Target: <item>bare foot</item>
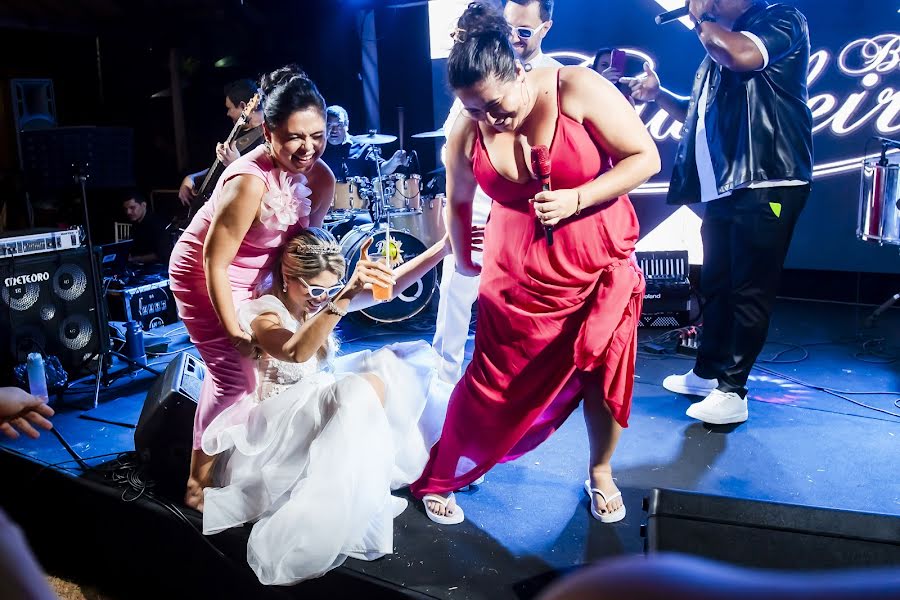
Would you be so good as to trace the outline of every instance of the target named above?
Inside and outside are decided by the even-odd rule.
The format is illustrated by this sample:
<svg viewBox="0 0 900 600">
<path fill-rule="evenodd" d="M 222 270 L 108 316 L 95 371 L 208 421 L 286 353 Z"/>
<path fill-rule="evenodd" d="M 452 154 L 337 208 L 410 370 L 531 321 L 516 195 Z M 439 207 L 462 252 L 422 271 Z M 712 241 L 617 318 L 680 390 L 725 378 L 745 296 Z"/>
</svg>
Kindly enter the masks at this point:
<svg viewBox="0 0 900 600">
<path fill-rule="evenodd" d="M 203 511 L 204 492 L 204 487 L 208 487 L 208 483 L 205 485 L 197 479 L 190 477 L 187 483 L 187 488 L 184 500 L 184 504 L 188 507 L 201 512 Z"/>
<path fill-rule="evenodd" d="M 591 470 L 590 479 L 592 488 L 600 489 L 608 499 L 609 498 L 620 491 L 614 481 L 610 467 L 596 467 Z M 614 512 L 620 508 L 623 504 L 622 496 L 618 495 L 607 504 L 600 494 L 593 493 L 591 496 L 594 508 L 599 514 L 608 514 Z"/>
</svg>

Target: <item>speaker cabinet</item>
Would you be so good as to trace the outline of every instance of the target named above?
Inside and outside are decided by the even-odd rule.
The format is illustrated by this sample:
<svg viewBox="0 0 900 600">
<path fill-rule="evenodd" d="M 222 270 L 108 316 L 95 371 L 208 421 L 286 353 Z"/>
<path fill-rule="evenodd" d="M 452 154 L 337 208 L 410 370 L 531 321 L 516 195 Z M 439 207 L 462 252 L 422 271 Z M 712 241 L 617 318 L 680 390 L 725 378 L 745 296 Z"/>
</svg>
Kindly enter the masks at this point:
<svg viewBox="0 0 900 600">
<path fill-rule="evenodd" d="M 134 435 L 135 448 L 156 484 L 163 492 L 175 495 L 183 494 L 188 475 L 192 446 L 194 417 L 202 383 L 205 375 L 205 365 L 201 360 L 183 351 L 171 361 L 162 376 L 157 378 L 147 395 Z"/>
<path fill-rule="evenodd" d="M 0 364 L 4 365 L 4 376 L 9 376 L 15 364 L 24 361 L 30 352 L 41 352 L 58 357 L 70 376 L 81 374 L 86 363 L 93 355 L 107 350 L 109 345 L 108 328 L 105 315 L 96 313 L 98 285 L 91 277 L 90 258 L 86 247 L 19 257 L 9 256 L 0 259 Z"/>
<path fill-rule="evenodd" d="M 645 501 L 648 519 L 642 530 L 648 552 L 679 552 L 752 567 L 782 569 L 822 569 L 900 565 L 900 520 L 897 516 L 722 497 L 675 490 L 654 489 Z"/>
</svg>

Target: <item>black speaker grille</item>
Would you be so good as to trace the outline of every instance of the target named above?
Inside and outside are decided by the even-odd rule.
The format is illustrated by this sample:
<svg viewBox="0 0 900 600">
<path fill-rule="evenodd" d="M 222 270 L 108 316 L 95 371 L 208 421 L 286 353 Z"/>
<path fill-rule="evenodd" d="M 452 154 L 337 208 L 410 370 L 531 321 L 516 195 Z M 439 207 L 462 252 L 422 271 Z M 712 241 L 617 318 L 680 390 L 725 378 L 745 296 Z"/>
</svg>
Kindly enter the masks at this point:
<svg viewBox="0 0 900 600">
<path fill-rule="evenodd" d="M 60 326 L 59 333 L 60 342 L 68 349 L 75 351 L 84 349 L 92 339 L 94 330 L 92 325 L 85 315 L 74 315 L 65 319 Z"/>
<path fill-rule="evenodd" d="M 84 373 L 86 357 L 107 349 L 109 342 L 104 310 L 97 316 L 95 302 L 99 287 L 92 280 L 87 248 L 74 249 L 23 256 L 0 257 L 0 368 L 0 379 L 10 382 L 13 367 L 24 360 L 29 352 L 39 351 L 57 357 L 73 378 Z"/>
<path fill-rule="evenodd" d="M 87 288 L 88 277 L 84 270 L 79 266 L 74 264 L 64 264 L 54 273 L 53 282 L 54 293 L 60 298 L 66 301 L 72 301 L 76 300 L 82 296 Z"/>
<path fill-rule="evenodd" d="M 10 287 L 4 286 L 0 294 L 5 304 L 13 310 L 21 312 L 29 310 L 38 301 L 40 294 L 40 285 L 33 283 L 15 285 Z"/>
</svg>

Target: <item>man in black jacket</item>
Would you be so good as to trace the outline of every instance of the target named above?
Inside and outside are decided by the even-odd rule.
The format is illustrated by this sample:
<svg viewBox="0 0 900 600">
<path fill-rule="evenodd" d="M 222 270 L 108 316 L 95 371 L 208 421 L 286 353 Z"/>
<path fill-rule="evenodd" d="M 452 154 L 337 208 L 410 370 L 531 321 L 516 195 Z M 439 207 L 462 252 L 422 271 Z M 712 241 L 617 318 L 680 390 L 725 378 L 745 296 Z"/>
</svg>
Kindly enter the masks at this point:
<svg viewBox="0 0 900 600">
<path fill-rule="evenodd" d="M 746 385 L 750 371 L 765 342 L 778 283 L 795 224 L 809 194 L 812 177 L 812 117 L 808 106 L 807 75 L 810 47 L 806 18 L 794 7 L 757 0 L 689 0 L 690 14 L 707 55 L 696 74 L 690 98 L 682 98 L 661 87 L 658 77 L 646 64 L 642 76 L 624 79 L 636 100 L 656 103 L 684 124 L 668 195 L 669 204 L 706 203 L 702 229 L 704 262 L 701 273 L 701 292 L 705 298 L 703 332 L 696 364 L 689 373 L 667 377 L 662 385 L 672 392 L 706 396 L 687 410 L 687 415 L 711 424 L 739 423 L 748 419 Z"/>
</svg>

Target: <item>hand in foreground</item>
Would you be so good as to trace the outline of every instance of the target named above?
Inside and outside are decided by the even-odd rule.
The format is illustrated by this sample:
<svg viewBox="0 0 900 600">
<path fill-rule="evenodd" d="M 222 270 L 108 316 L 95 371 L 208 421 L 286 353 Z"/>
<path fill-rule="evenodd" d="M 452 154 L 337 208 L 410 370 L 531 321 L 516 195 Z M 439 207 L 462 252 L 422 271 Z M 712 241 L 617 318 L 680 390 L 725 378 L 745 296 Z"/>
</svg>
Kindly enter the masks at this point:
<svg viewBox="0 0 900 600">
<path fill-rule="evenodd" d="M 654 102 L 660 93 L 660 81 L 655 71 L 645 62 L 643 66 L 643 73 L 633 77 L 620 77 L 619 82 L 629 86 L 631 93 L 631 97 L 640 102 Z"/>
<path fill-rule="evenodd" d="M 371 290 L 374 285 L 389 287 L 395 284 L 393 269 L 388 265 L 385 258 L 375 261 L 370 258 L 368 251 L 374 239 L 369 237 L 364 243 L 360 251 L 360 257 L 355 266 L 354 271 L 347 285 L 347 294 L 350 298 L 363 290 Z"/>
<path fill-rule="evenodd" d="M 531 201 L 534 206 L 535 212 L 542 225 L 549 226 L 554 226 L 562 220 L 571 216 L 578 210 L 579 196 L 577 190 L 567 189 L 547 191 L 540 192 Z"/>
<path fill-rule="evenodd" d="M 481 226 L 473 225 L 471 231 L 471 248 L 473 252 L 483 252 L 485 226 Z M 447 231 L 441 241 L 444 247 L 444 254 L 445 256 L 453 254 L 449 231 Z"/>
<path fill-rule="evenodd" d="M 48 418 L 53 416 L 54 411 L 46 402 L 45 398 L 35 396 L 17 387 L 0 388 L 0 433 L 11 439 L 16 439 L 20 436 L 20 432 L 33 439 L 38 438 L 40 434 L 36 427 L 41 429 L 48 430 L 52 429 L 52 425 Z"/>
<path fill-rule="evenodd" d="M 187 207 L 191 206 L 191 202 L 196 195 L 196 192 L 194 188 L 194 181 L 190 176 L 186 176 L 183 180 L 180 186 L 178 196 L 183 206 Z"/>
<path fill-rule="evenodd" d="M 689 11 L 695 22 L 699 20 L 704 14 L 714 14 L 714 0 L 690 0 L 688 4 L 689 7 Z"/>
<path fill-rule="evenodd" d="M 248 357 L 259 358 L 260 352 L 255 344 L 251 335 L 242 331 L 237 333 L 229 335 L 229 341 L 233 347 L 244 357 Z"/>
</svg>

